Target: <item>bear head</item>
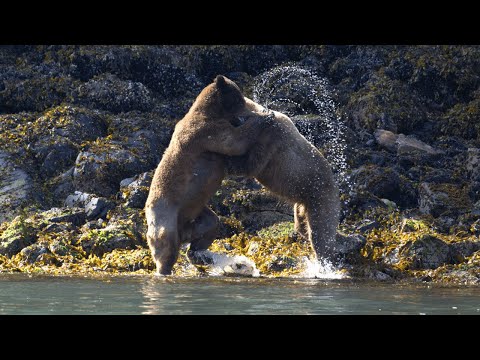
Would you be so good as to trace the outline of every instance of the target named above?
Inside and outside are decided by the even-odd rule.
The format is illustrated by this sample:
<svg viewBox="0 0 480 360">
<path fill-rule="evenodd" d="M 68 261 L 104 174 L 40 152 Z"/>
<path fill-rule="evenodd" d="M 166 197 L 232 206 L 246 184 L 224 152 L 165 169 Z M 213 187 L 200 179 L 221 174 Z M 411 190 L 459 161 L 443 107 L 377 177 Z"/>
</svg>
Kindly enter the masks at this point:
<svg viewBox="0 0 480 360">
<path fill-rule="evenodd" d="M 231 80 L 219 74 L 212 83 L 202 90 L 192 107 L 195 111 L 200 112 L 214 120 L 217 116 L 226 117 L 235 117 L 244 115 L 246 108 L 246 102 L 242 93 L 238 86 Z"/>
</svg>

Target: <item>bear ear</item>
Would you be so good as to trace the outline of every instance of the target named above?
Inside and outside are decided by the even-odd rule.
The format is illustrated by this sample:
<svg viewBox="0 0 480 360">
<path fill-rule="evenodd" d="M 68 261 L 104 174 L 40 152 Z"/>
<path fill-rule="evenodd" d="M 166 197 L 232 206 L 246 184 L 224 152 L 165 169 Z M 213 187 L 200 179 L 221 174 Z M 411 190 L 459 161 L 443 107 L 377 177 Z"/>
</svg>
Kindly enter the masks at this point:
<svg viewBox="0 0 480 360">
<path fill-rule="evenodd" d="M 222 86 L 226 85 L 225 77 L 221 75 L 218 75 L 215 79 L 215 83 L 220 86 Z"/>
</svg>

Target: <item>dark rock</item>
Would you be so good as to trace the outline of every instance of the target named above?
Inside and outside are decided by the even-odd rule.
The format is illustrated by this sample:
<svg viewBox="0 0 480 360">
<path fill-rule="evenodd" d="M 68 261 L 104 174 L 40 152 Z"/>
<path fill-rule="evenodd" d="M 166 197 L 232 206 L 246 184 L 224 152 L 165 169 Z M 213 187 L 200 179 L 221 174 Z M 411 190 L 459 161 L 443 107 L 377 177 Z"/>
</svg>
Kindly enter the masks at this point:
<svg viewBox="0 0 480 360">
<path fill-rule="evenodd" d="M 71 223 L 51 223 L 53 224 L 49 224 L 43 229 L 41 230 L 45 233 L 57 233 L 65 231 L 69 231 L 73 230 L 75 225 L 74 225 Z"/>
<path fill-rule="evenodd" d="M 94 254 L 100 257 L 104 254 L 112 251 L 115 249 L 135 249 L 136 246 L 141 244 L 139 240 L 133 236 L 126 230 L 118 226 L 108 226 L 105 228 L 96 230 L 92 230 L 88 233 L 80 238 L 80 242 L 82 249 L 88 253 Z"/>
<path fill-rule="evenodd" d="M 356 189 L 369 192 L 381 199 L 387 199 L 394 202 L 402 208 L 410 208 L 417 205 L 417 193 L 415 188 L 409 180 L 390 167 L 382 168 L 371 166 L 364 166 L 352 172 L 352 180 L 355 185 Z"/>
<path fill-rule="evenodd" d="M 287 269 L 291 269 L 296 267 L 298 263 L 298 260 L 292 257 L 286 256 L 275 256 L 267 265 L 269 270 L 271 271 L 280 272 Z"/>
<path fill-rule="evenodd" d="M 22 169 L 14 165 L 7 154 L 1 151 L 0 152 L 0 223 L 10 220 L 19 213 L 22 207 L 28 204 L 31 205 L 34 197 L 35 199 L 34 192 L 33 181 L 29 175 Z"/>
<path fill-rule="evenodd" d="M 468 192 L 464 189 L 460 189 L 458 185 L 450 184 L 436 184 L 423 182 L 419 185 L 419 210 L 424 214 L 430 214 L 435 217 L 438 217 L 443 214 L 449 214 L 458 215 L 458 213 L 470 208 L 471 206 L 471 202 L 468 196 Z"/>
<path fill-rule="evenodd" d="M 65 169 L 73 164 L 76 158 L 78 153 L 76 149 L 73 145 L 69 144 L 56 144 L 48 148 L 48 152 L 43 161 L 43 163 L 40 169 L 41 174 L 45 177 L 49 177 L 54 175 Z"/>
<path fill-rule="evenodd" d="M 382 147 L 392 152 L 396 152 L 397 150 L 397 143 L 398 135 L 390 131 L 381 129 L 377 129 L 374 134 L 376 142 Z"/>
<path fill-rule="evenodd" d="M 153 102 L 149 91 L 142 83 L 129 81 L 124 81 L 112 74 L 106 74 L 97 76 L 78 87 L 75 95 L 81 104 L 92 106 L 96 108 L 110 111 L 116 113 L 125 112 L 133 110 L 147 111 L 153 107 Z"/>
<path fill-rule="evenodd" d="M 0 254 L 10 257 L 20 252 L 24 248 L 32 244 L 37 240 L 37 236 L 35 230 L 31 224 L 24 220 L 22 216 L 19 216 L 13 220 L 4 232 L 0 235 Z"/>
<path fill-rule="evenodd" d="M 373 220 L 373 221 L 366 219 L 356 228 L 357 231 L 363 234 L 372 230 L 380 227 L 380 225 L 377 221 Z"/>
<path fill-rule="evenodd" d="M 409 268 L 413 270 L 428 269 L 435 269 L 440 266 L 450 263 L 451 257 L 450 247 L 443 241 L 431 235 L 424 235 L 416 240 L 408 242 L 400 248 L 400 256 L 409 260 Z"/>
<path fill-rule="evenodd" d="M 48 245 L 37 243 L 35 243 L 21 250 L 20 253 L 21 258 L 28 263 L 31 264 L 35 263 L 40 256 L 44 254 L 50 253 L 50 251 L 47 246 Z"/>
<path fill-rule="evenodd" d="M 347 235 L 337 231 L 334 247 L 334 253 L 338 259 L 347 260 L 347 262 L 351 263 L 353 259 L 357 260 L 360 256 L 360 250 L 364 247 L 366 243 L 366 239 L 364 236 L 357 234 Z"/>
<path fill-rule="evenodd" d="M 111 144 L 103 148 L 91 151 L 81 152 L 77 157 L 73 176 L 75 188 L 84 192 L 97 194 L 103 196 L 110 196 L 115 194 L 119 189 L 119 184 L 121 180 L 149 170 L 155 166 L 150 163 L 136 151 L 128 150 L 117 144 Z"/>
<path fill-rule="evenodd" d="M 133 182 L 132 180 L 130 183 L 130 179 L 124 179 L 120 184 L 120 191 L 122 192 L 122 196 L 126 201 L 126 206 L 141 209 L 145 207 L 145 203 L 147 199 L 153 175 L 152 172 L 146 172 L 135 177 Z"/>
<path fill-rule="evenodd" d="M 106 218 L 107 212 L 115 207 L 114 203 L 104 198 L 92 198 L 85 206 L 85 211 L 87 219 Z"/>
<path fill-rule="evenodd" d="M 477 251 L 480 250 L 480 241 L 462 241 L 449 244 L 450 249 L 452 257 L 454 263 L 460 263 L 465 261 L 465 258 L 469 257 Z"/>
<path fill-rule="evenodd" d="M 480 181 L 480 149 L 478 148 L 469 148 L 468 151 L 467 157 L 466 168 L 469 174 L 471 180 L 476 181 Z"/>
<path fill-rule="evenodd" d="M 44 212 L 43 214 L 48 221 L 52 223 L 62 223 L 64 222 L 71 223 L 75 226 L 80 226 L 85 223 L 86 219 L 86 215 L 84 209 L 75 207 L 73 208 L 53 208 L 48 211 Z"/>
<path fill-rule="evenodd" d="M 86 219 L 90 220 L 98 218 L 104 218 L 109 210 L 113 209 L 116 205 L 111 201 L 102 197 L 97 197 L 94 195 L 77 191 L 73 194 L 69 195 L 65 201 L 65 206 L 72 208 L 78 207 L 83 208 L 85 213 Z"/>
</svg>

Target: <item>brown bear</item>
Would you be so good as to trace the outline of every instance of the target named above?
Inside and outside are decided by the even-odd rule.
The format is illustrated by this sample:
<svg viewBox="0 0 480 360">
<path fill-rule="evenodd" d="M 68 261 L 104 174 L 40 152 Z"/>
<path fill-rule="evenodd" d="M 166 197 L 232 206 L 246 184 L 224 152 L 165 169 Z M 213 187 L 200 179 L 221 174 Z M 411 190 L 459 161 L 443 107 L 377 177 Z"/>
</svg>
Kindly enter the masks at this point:
<svg viewBox="0 0 480 360">
<path fill-rule="evenodd" d="M 277 111 L 273 111 L 274 121 L 258 135 L 256 143 L 252 147 L 244 156 L 230 158 L 227 165 L 229 173 L 235 175 L 244 175 L 255 178 L 268 189 L 281 197 L 294 203 L 294 213 L 295 229 L 298 234 L 310 240 L 318 259 L 323 258 L 333 260 L 336 231 L 339 221 L 340 204 L 339 197 L 339 191 L 330 166 L 319 150 L 304 138 L 297 129 L 289 117 Z M 245 97 L 247 106 L 252 112 L 261 113 L 267 111 L 262 106 Z"/>
<path fill-rule="evenodd" d="M 225 155 L 233 156 L 245 154 L 268 122 L 245 107 L 246 103 L 240 90 L 234 82 L 222 76 L 217 76 L 214 82 L 203 89 L 184 118 L 177 123 L 169 145 L 165 151 L 154 175 L 145 207 L 145 213 L 148 227 L 147 240 L 159 274 L 166 275 L 170 274 L 179 254 L 179 249 L 182 242 L 191 242 L 189 254 L 195 261 L 194 252 L 202 250 L 206 250 L 215 238 L 219 223 L 216 214 L 205 205 L 220 186 L 225 174 Z M 243 125 L 239 120 L 240 116 L 249 117 Z"/>
</svg>

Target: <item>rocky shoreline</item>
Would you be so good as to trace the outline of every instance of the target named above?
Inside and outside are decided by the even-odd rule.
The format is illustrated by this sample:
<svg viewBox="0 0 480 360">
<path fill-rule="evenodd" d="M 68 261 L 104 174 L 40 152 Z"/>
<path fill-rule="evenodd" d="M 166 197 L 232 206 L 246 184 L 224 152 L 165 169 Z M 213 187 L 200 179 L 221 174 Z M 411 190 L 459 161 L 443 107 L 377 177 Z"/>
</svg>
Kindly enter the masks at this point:
<svg viewBox="0 0 480 360">
<path fill-rule="evenodd" d="M 479 135 L 480 99 L 480 46 L 1 46 L 0 52 L 0 271 L 48 274 L 112 274 L 127 273 L 150 274 L 154 268 L 145 240 L 144 204 L 153 172 L 169 142 L 175 123 L 187 111 L 198 91 L 219 73 L 232 77 L 250 97 L 255 79 L 279 64 L 293 63 L 306 68 L 329 81 L 339 113 L 346 125 L 347 162 L 352 190 L 342 196 L 345 201 L 341 230 L 355 238 L 357 242 L 339 242 L 343 258 L 343 272 L 354 278 L 394 281 L 399 280 L 463 284 L 480 284 L 480 139 Z M 243 255 L 253 260 L 263 276 L 296 276 L 304 271 L 302 258 L 309 254 L 308 244 L 293 235 L 293 215 L 291 207 L 271 195 L 252 179 L 226 178 L 210 204 L 222 221 L 221 238 L 214 243 L 212 250 L 230 255 Z M 291 91 L 302 93 L 301 85 L 293 77 L 283 91 L 301 105 L 303 112 L 292 116 L 299 129 L 322 149 L 324 129 L 309 99 L 296 97 Z M 190 266 L 183 252 L 174 272 L 178 275 L 201 276 L 205 272 Z"/>
</svg>

